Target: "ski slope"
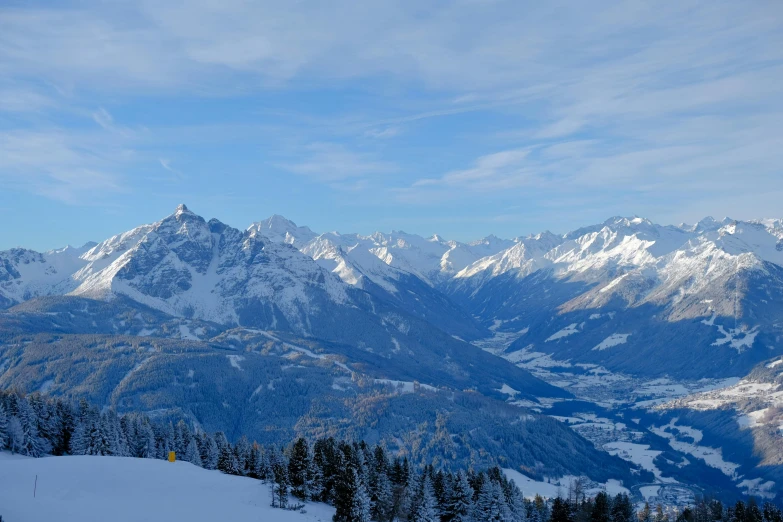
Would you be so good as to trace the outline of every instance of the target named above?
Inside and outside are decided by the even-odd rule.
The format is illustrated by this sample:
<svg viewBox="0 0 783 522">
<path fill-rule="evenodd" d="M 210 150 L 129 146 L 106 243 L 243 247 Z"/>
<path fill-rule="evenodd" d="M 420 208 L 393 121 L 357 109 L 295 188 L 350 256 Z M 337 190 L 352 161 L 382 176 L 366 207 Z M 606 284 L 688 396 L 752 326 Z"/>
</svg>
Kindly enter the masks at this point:
<svg viewBox="0 0 783 522">
<path fill-rule="evenodd" d="M 184 462 L 171 463 L 159 460 L 114 457 L 72 456 L 35 459 L 0 453 L 0 516 L 10 522 L 42 522 L 46 521 L 71 522 L 176 522 L 257 521 L 274 522 L 326 522 L 332 520 L 333 508 L 322 504 L 307 504 L 304 514 L 271 508 L 269 487 L 256 480 L 205 470 Z M 33 495 L 36 474 L 38 479 L 35 499 Z"/>
</svg>

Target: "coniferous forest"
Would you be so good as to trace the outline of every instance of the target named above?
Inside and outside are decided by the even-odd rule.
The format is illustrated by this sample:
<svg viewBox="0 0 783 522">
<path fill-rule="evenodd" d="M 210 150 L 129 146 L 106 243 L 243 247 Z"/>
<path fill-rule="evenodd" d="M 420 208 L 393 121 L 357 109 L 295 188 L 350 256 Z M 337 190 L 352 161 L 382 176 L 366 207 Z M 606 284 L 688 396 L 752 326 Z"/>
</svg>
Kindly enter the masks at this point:
<svg viewBox="0 0 783 522">
<path fill-rule="evenodd" d="M 679 511 L 646 505 L 638 512 L 628 495 L 587 494 L 578 479 L 558 498 L 547 499 L 537 496 L 531 500 L 496 467 L 480 471 L 435 469 L 431 464 L 418 469 L 406 459 L 390 455 L 382 446 L 371 447 L 362 441 L 342 441 L 329 437 L 310 441 L 300 438 L 283 447 L 260 445 L 243 437 L 233 443 L 221 432 L 210 434 L 190 426 L 185 421 L 158 423 L 143 414 L 118 415 L 111 410 L 101 411 L 84 401 L 77 404 L 38 394 L 25 395 L 15 391 L 0 391 L 0 449 L 32 457 L 72 455 L 84 455 L 166 459 L 172 450 L 178 458 L 203 468 L 256 479 L 268 486 L 258 491 L 269 496 L 270 505 L 283 509 L 302 510 L 306 501 L 322 502 L 335 507 L 335 522 L 437 522 L 783 522 L 780 509 L 768 502 L 761 506 L 752 499 L 729 506 L 712 499 L 699 499 L 693 507 Z"/>
</svg>

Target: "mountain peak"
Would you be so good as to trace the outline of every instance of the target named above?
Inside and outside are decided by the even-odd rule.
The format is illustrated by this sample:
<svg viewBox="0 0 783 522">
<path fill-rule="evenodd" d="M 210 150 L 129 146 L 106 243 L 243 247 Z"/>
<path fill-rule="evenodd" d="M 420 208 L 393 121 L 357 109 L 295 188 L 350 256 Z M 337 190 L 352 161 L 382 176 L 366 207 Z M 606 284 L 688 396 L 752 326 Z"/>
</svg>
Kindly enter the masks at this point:
<svg viewBox="0 0 783 522">
<path fill-rule="evenodd" d="M 247 230 L 253 234 L 259 234 L 273 241 L 302 246 L 318 235 L 306 226 L 299 227 L 292 221 L 278 214 L 275 214 L 270 217 L 252 224 Z"/>
<path fill-rule="evenodd" d="M 616 216 L 610 218 L 604 222 L 604 225 L 609 226 L 620 226 L 631 227 L 637 225 L 654 225 L 649 219 L 643 218 L 635 215 L 630 217 Z"/>
<path fill-rule="evenodd" d="M 297 228 L 297 224 L 282 215 L 274 214 L 262 222 L 264 223 L 271 229 L 285 228 L 290 227 Z"/>
</svg>

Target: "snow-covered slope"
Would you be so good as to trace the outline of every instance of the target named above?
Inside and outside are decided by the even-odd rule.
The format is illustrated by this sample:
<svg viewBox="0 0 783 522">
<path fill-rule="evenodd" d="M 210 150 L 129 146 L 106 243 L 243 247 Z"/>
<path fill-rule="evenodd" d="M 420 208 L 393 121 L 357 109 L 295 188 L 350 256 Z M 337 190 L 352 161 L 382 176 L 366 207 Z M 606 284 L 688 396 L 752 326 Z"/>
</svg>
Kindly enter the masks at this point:
<svg viewBox="0 0 783 522">
<path fill-rule="evenodd" d="M 776 340 L 783 332 L 783 231 L 780 220 L 744 221 L 704 219 L 696 225 L 660 226 L 641 218 L 613 218 L 603 223 L 558 236 L 546 233 L 517 240 L 516 245 L 464 268 L 444 288 L 452 299 L 500 333 L 527 331 L 509 350 L 525 349 L 551 354 L 562 360 L 600 364 L 613 370 L 693 377 L 742 376 L 760 361 L 782 351 Z M 622 334 L 625 341 L 607 346 L 604 341 Z M 566 329 L 571 335 L 558 335 Z M 598 345 L 608 349 L 593 350 Z"/>
<path fill-rule="evenodd" d="M 77 284 L 73 277 L 74 273 L 85 265 L 86 261 L 80 258 L 83 253 L 94 246 L 94 243 L 89 243 L 80 248 L 69 247 L 44 253 L 40 253 L 25 249 L 16 249 L 0 252 L 0 309 L 39 296 L 65 293 L 73 289 Z"/>
<path fill-rule="evenodd" d="M 82 257 L 89 263 L 73 276 L 81 284 L 72 291 L 73 295 L 109 300 L 113 295 L 124 295 L 153 308 L 175 315 L 194 317 L 229 324 L 240 324 L 248 310 L 257 306 L 270 324 L 280 320 L 299 333 L 310 333 L 309 317 L 316 314 L 317 302 L 344 305 L 349 302 L 345 287 L 339 280 L 287 244 L 271 242 L 251 231 L 243 233 L 214 220 L 207 222 L 181 205 L 174 214 L 154 224 L 141 227 L 98 244 Z"/>
<path fill-rule="evenodd" d="M 777 358 L 761 365 L 740 381 L 730 386 L 688 396 L 663 404 L 659 409 L 679 409 L 683 408 L 704 411 L 723 409 L 733 409 L 739 413 L 738 424 L 742 427 L 752 428 L 766 426 L 773 432 L 777 431 L 783 445 L 783 358 Z"/>
<path fill-rule="evenodd" d="M 114 457 L 76 456 L 35 459 L 0 453 L 0 517 L 11 522 L 38 522 L 47 521 L 70 522 L 157 522 L 186 521 L 190 522 L 241 521 L 298 522 L 326 522 L 331 520 L 334 509 L 323 504 L 307 503 L 303 513 L 271 508 L 268 486 L 249 478 L 226 475 L 216 471 L 205 470 L 185 462 L 171 463 L 159 460 Z"/>
<path fill-rule="evenodd" d="M 472 243 L 463 243 L 445 240 L 436 234 L 428 238 L 399 231 L 388 233 L 377 232 L 368 236 L 331 232 L 319 235 L 280 216 L 273 216 L 265 220 L 253 224 L 249 229 L 274 241 L 292 244 L 315 259 L 335 259 L 335 263 L 327 265 L 349 284 L 357 284 L 362 274 L 378 283 L 378 279 L 394 279 L 399 272 L 411 274 L 432 285 L 449 278 L 477 260 L 489 256 L 514 245 L 514 241 L 502 239 L 492 235 Z M 341 266 L 342 260 L 354 270 Z"/>
</svg>

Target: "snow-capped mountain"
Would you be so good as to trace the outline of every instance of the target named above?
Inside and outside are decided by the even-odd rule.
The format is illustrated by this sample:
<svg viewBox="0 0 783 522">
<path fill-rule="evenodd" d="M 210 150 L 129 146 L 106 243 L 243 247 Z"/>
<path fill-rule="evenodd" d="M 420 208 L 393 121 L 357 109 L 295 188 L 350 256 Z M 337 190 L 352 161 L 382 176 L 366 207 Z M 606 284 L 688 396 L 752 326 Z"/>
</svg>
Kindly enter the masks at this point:
<svg viewBox="0 0 783 522">
<path fill-rule="evenodd" d="M 9 306 L 35 297 L 57 293 L 65 293 L 77 286 L 72 275 L 86 263 L 80 256 L 93 247 L 95 243 L 88 243 L 80 248 L 68 247 L 43 253 L 39 253 L 31 250 L 18 248 L 0 252 L 0 308 Z"/>
<path fill-rule="evenodd" d="M 717 367 L 733 373 L 747 370 L 779 349 L 775 341 L 783 316 L 783 220 L 736 221 L 707 218 L 694 225 L 660 226 L 642 218 L 615 218 L 561 235 L 548 232 L 506 241 L 493 236 L 468 244 L 398 232 L 363 235 L 332 232 L 320 234 L 277 215 L 255 223 L 243 232 L 212 219 L 209 223 L 183 206 L 167 218 L 83 248 L 39 253 L 17 249 L 0 253 L 0 302 L 6 307 L 36 296 L 67 294 L 97 298 L 123 295 L 166 313 L 228 324 L 289 329 L 295 333 L 345 341 L 336 331 L 335 317 L 358 319 L 380 303 L 409 314 L 453 336 L 472 341 L 489 335 L 488 327 L 498 332 L 528 331 L 509 350 L 524 348 L 624 370 L 648 367 L 650 358 L 670 349 L 678 352 L 656 368 L 661 374 L 695 373 L 694 362 L 709 354 Z M 671 341 L 688 333 L 690 346 L 686 351 Z M 722 363 L 732 358 L 733 369 Z"/>
<path fill-rule="evenodd" d="M 220 323 L 239 324 L 243 321 L 255 326 L 271 325 L 280 320 L 299 333 L 310 333 L 310 317 L 317 314 L 316 303 L 345 304 L 350 300 L 343 285 L 290 245 L 265 241 L 263 237 L 251 232 L 242 232 L 214 220 L 207 222 L 181 205 L 174 214 L 154 224 L 141 227 L 98 244 L 81 257 L 88 263 L 73 276 L 80 284 L 72 291 L 73 295 L 103 299 L 118 295 L 125 295 L 137 301 L 170 314 L 211 320 Z M 247 316 L 252 313 L 254 317 L 249 322 Z"/>
<path fill-rule="evenodd" d="M 173 214 L 155 223 L 145 225 L 103 241 L 73 259 L 70 276 L 59 273 L 55 284 L 41 287 L 40 295 L 63 295 L 111 302 L 120 299 L 187 321 L 204 321 L 221 326 L 280 331 L 346 346 L 366 364 L 379 357 L 408 359 L 406 373 L 415 378 L 425 371 L 428 384 L 486 388 L 490 394 L 506 383 L 525 394 L 562 395 L 561 391 L 534 378 L 528 373 L 481 351 L 455 337 L 477 338 L 486 333 L 474 321 L 442 294 L 415 277 L 390 267 L 387 276 L 397 279 L 392 291 L 369 280 L 359 287 L 347 283 L 321 264 L 329 260 L 322 256 L 317 260 L 296 249 L 294 233 L 309 232 L 274 218 L 267 221 L 268 226 L 254 226 L 243 232 L 213 219 L 208 222 L 181 204 Z M 39 284 L 40 278 L 25 281 L 25 274 L 15 267 L 26 267 L 27 256 L 16 256 L 12 283 L 19 286 Z M 38 304 L 38 314 L 54 314 L 50 300 Z M 42 266 L 53 263 L 47 256 L 27 254 Z M 22 301 L 11 294 L 7 301 Z M 281 240 L 271 240 L 263 231 Z M 29 305 L 23 310 L 37 312 Z"/>
<path fill-rule="evenodd" d="M 249 229 L 274 241 L 292 244 L 315 259 L 336 259 L 334 264 L 324 264 L 334 270 L 343 280 L 352 285 L 359 284 L 362 275 L 376 281 L 394 278 L 401 272 L 411 274 L 432 285 L 447 279 L 477 260 L 494 254 L 513 245 L 514 241 L 490 236 L 467 244 L 443 239 L 436 234 L 428 238 L 395 230 L 388 234 L 379 232 L 366 236 L 333 232 L 317 234 L 307 227 L 300 227 L 280 216 L 273 216 L 265 220 L 253 224 Z M 340 250 L 339 260 L 336 255 L 335 250 Z M 343 267 L 341 261 L 347 261 Z"/>
<path fill-rule="evenodd" d="M 477 256 L 479 252 L 490 250 L 504 244 L 497 240 L 488 240 L 487 244 L 479 243 L 472 247 L 453 242 L 444 242 L 436 238 L 425 239 L 403 233 L 393 233 L 387 236 L 378 232 L 369 237 L 352 234 L 344 235 L 334 232 L 317 235 L 306 227 L 301 227 L 277 215 L 253 225 L 247 230 L 252 234 L 257 234 L 275 242 L 293 245 L 323 268 L 351 287 L 363 290 L 377 298 L 401 307 L 411 313 L 462 339 L 472 340 L 488 335 L 488 331 L 480 327 L 475 319 L 456 306 L 432 284 L 448 272 L 436 267 L 453 265 L 452 257 Z"/>
<path fill-rule="evenodd" d="M 547 233 L 520 239 L 511 248 L 480 260 L 460 272 L 444 287 L 448 294 L 486 325 L 505 332 L 528 331 L 509 350 L 526 348 L 552 354 L 563 359 L 602 364 L 625 371 L 655 371 L 661 374 L 701 373 L 713 377 L 712 371 L 724 371 L 734 376 L 782 349 L 776 343 L 783 314 L 783 229 L 779 220 L 743 221 L 706 219 L 693 226 L 660 226 L 640 218 L 612 218 L 604 223 L 559 236 Z"/>
<path fill-rule="evenodd" d="M 677 416 L 704 431 L 706 448 L 723 446 L 725 462 L 736 464 L 737 476 L 720 472 L 714 490 L 763 491 L 783 481 L 783 472 L 761 470 L 750 449 L 747 454 L 727 448 L 747 448 L 748 426 L 758 444 L 775 446 L 777 439 L 768 435 L 778 417 L 779 378 L 772 387 L 714 390 L 715 397 L 732 397 L 740 391 L 757 390 L 753 410 L 742 404 L 721 404 L 719 414 L 677 402 L 653 421 L 637 411 L 677 397 L 754 378 L 763 362 L 783 355 L 783 220 L 703 220 L 693 225 L 661 226 L 642 218 L 616 218 L 564 234 L 543 233 L 506 241 L 492 236 L 469 244 L 401 232 L 360 234 L 320 233 L 276 215 L 242 230 L 198 216 L 182 205 L 170 216 L 94 244 L 42 253 L 19 249 L 0 252 L 0 308 L 11 308 L 0 315 L 0 382 L 63 393 L 90 389 L 94 399 L 111 405 L 146 404 L 167 412 L 178 411 L 198 420 L 198 405 L 220 397 L 208 410 L 215 429 L 241 421 L 252 431 L 266 429 L 254 415 L 268 406 L 261 390 L 294 389 L 323 398 L 314 414 L 306 403 L 282 424 L 320 431 L 337 415 L 360 420 L 364 413 L 344 410 L 343 394 L 375 394 L 365 386 L 394 382 L 415 391 L 417 381 L 427 389 L 468 390 L 453 411 L 453 425 L 474 434 L 473 411 L 498 402 L 510 408 L 528 407 L 566 421 L 599 448 L 631 447 L 624 459 L 646 466 L 640 455 L 666 455 L 645 468 L 657 477 L 712 473 L 709 458 L 678 469 L 679 462 L 702 449 L 682 450 L 674 425 Z M 183 398 L 178 386 L 192 378 L 193 367 L 207 369 L 206 358 L 227 364 L 214 379 L 216 390 L 198 390 Z M 91 348 L 99 335 L 102 354 L 88 370 L 71 368 L 72 355 Z M 194 350 L 180 361 L 147 355 L 167 344 L 162 341 L 140 342 L 147 338 L 179 341 L 167 348 L 171 354 Z M 625 439 L 607 440 L 604 433 L 589 435 L 598 418 Z M 29 352 L 30 335 L 45 333 L 67 341 L 52 343 L 41 337 Z M 486 450 L 485 432 L 466 445 Z M 392 423 L 380 430 L 394 438 L 401 425 Z M 481 422 L 505 422 L 509 409 Z M 490 402 L 479 404 L 466 399 L 475 391 Z M 231 406 L 235 394 L 245 397 L 242 408 Z M 730 434 L 725 422 L 728 408 L 733 410 Z M 274 354 L 274 378 L 266 378 Z M 579 411 L 592 401 L 595 412 Z M 40 353 L 52 355 L 42 366 Z M 427 408 L 440 403 L 430 396 Z"/>
</svg>

